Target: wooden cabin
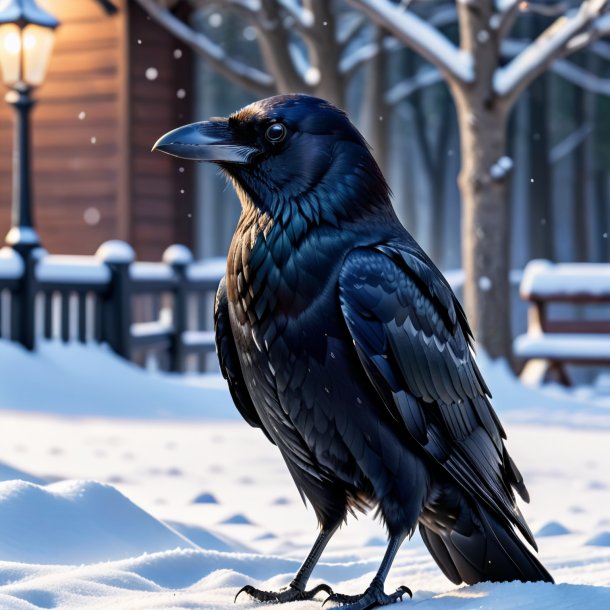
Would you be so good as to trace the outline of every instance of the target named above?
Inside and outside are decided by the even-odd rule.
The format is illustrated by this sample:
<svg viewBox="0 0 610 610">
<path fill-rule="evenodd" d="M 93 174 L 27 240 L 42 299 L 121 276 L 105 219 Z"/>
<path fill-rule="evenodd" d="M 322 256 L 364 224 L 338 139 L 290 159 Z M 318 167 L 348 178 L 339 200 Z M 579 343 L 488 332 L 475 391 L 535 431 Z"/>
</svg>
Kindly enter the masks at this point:
<svg viewBox="0 0 610 610">
<path fill-rule="evenodd" d="M 151 146 L 164 132 L 191 120 L 192 59 L 189 51 L 147 16 L 134 1 L 114 0 L 120 11 L 110 17 L 96 0 L 38 0 L 39 4 L 61 21 L 45 83 L 34 93 L 39 102 L 32 114 L 34 209 L 35 224 L 44 247 L 53 254 L 91 254 L 105 240 L 118 238 L 130 242 L 141 260 L 158 260 L 165 248 L 172 243 L 193 244 L 193 165 L 151 151 Z M 9 231 L 12 178 L 12 109 L 0 102 L 0 240 Z"/>
</svg>

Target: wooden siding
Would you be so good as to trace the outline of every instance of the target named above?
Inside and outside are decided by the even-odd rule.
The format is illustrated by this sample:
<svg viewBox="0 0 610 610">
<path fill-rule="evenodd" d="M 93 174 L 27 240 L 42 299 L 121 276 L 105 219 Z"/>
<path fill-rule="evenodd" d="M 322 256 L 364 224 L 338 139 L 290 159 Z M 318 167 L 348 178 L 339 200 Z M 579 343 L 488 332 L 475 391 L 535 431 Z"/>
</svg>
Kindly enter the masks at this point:
<svg viewBox="0 0 610 610">
<path fill-rule="evenodd" d="M 178 172 L 182 164 L 163 155 L 150 153 L 151 146 L 162 133 L 190 120 L 190 96 L 180 100 L 176 93 L 180 87 L 189 93 L 190 66 L 189 55 L 183 48 L 180 60 L 173 57 L 177 46 L 172 37 L 146 17 L 135 3 L 126 0 L 116 1 L 122 10 L 110 18 L 94 0 L 38 0 L 61 21 L 45 84 L 36 93 L 39 103 L 32 113 L 35 223 L 44 247 L 55 253 L 93 253 L 104 240 L 117 238 L 130 240 L 140 258 L 157 259 L 168 245 L 175 242 L 191 244 L 192 189 L 190 185 L 190 169 L 186 163 L 184 173 Z M 12 118 L 10 108 L 0 102 L 0 243 L 10 227 Z M 146 78 L 147 67 L 155 67 L 160 75 L 154 81 Z"/>
<path fill-rule="evenodd" d="M 44 84 L 36 94 L 39 101 L 32 115 L 33 148 L 34 204 L 35 222 L 43 244 L 49 251 L 60 253 L 91 253 L 106 239 L 117 237 L 118 160 L 121 141 L 117 126 L 120 92 L 118 71 L 121 36 L 121 18 L 107 16 L 94 1 L 66 2 L 62 0 L 40 0 L 40 4 L 56 15 L 62 24 L 58 30 L 47 77 Z M 0 233 L 4 235 L 8 231 L 11 182 L 12 117 L 9 109 L 3 103 L 0 108 L 0 194 Z M 84 213 L 90 208 L 98 210 L 100 220 L 95 224 L 87 224 Z"/>
<path fill-rule="evenodd" d="M 193 239 L 192 203 L 193 199 L 192 176 L 193 164 L 157 153 L 151 154 L 151 147 L 162 134 L 191 120 L 191 63 L 186 49 L 158 26 L 136 5 L 131 3 L 129 24 L 130 66 L 129 80 L 131 91 L 130 120 L 130 158 L 131 218 L 130 237 L 142 259 L 157 260 L 168 245 L 178 242 L 191 246 Z M 147 69 L 156 69 L 157 76 L 152 80 L 147 77 Z M 183 90 L 186 97 L 178 98 L 178 90 Z"/>
</svg>

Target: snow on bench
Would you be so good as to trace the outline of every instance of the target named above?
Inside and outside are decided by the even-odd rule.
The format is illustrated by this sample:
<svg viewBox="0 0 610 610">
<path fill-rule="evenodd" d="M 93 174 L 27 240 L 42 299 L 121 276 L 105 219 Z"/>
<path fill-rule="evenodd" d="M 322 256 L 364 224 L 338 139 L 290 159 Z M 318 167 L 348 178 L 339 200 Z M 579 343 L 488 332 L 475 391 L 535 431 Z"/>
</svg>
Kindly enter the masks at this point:
<svg viewBox="0 0 610 610">
<path fill-rule="evenodd" d="M 600 263 L 568 263 L 554 264 L 546 260 L 533 260 L 526 266 L 520 288 L 521 297 L 529 301 L 539 300 L 545 300 L 574 302 L 578 300 L 593 302 L 599 299 L 610 302 L 610 264 Z"/>
<path fill-rule="evenodd" d="M 516 338 L 513 345 L 515 355 L 526 360 L 524 375 L 532 378 L 531 370 L 537 368 L 541 371 L 535 376 L 541 379 L 554 372 L 562 383 L 570 386 L 570 380 L 564 368 L 564 364 L 610 365 L 610 319 L 580 319 L 574 316 L 561 319 L 551 319 L 548 308 L 555 303 L 587 305 L 610 305 L 610 264 L 596 263 L 574 263 L 556 264 L 543 260 L 533 260 L 526 266 L 520 288 L 521 297 L 531 303 L 528 316 L 528 332 Z M 540 369 L 538 360 L 545 361 L 544 367 Z"/>
<path fill-rule="evenodd" d="M 515 353 L 524 358 L 532 359 L 539 358 L 544 359 L 577 362 L 610 362 L 610 334 L 563 334 L 541 333 L 537 335 L 526 334 L 518 336 L 514 342 Z"/>
</svg>

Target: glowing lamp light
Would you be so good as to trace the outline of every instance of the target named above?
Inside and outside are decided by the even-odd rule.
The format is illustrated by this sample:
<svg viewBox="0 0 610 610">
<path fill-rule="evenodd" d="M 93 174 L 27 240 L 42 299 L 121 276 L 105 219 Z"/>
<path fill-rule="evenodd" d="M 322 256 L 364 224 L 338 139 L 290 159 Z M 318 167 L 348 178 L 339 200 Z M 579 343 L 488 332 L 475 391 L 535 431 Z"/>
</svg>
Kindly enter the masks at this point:
<svg viewBox="0 0 610 610">
<path fill-rule="evenodd" d="M 38 86 L 43 82 L 53 46 L 54 32 L 59 23 L 54 17 L 39 7 L 34 0 L 0 0 L 0 70 L 2 74 L 2 81 L 9 87 L 20 90 Z"/>
</svg>

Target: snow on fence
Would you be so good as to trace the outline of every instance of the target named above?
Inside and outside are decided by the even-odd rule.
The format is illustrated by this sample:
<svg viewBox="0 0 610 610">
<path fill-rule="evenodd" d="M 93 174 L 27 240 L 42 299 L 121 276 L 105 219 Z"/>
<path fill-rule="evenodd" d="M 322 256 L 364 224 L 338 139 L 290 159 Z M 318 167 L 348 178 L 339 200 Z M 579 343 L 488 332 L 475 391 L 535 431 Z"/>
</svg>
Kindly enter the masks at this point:
<svg viewBox="0 0 610 610">
<path fill-rule="evenodd" d="M 133 250 L 128 244 L 117 240 L 103 243 L 94 256 L 74 256 L 50 255 L 40 247 L 24 257 L 10 248 L 0 248 L 0 337 L 20 342 L 28 349 L 34 349 L 41 338 L 70 341 L 107 343 L 117 354 L 144 365 L 153 355 L 162 367 L 174 371 L 186 371 L 188 360 L 197 359 L 197 368 L 205 368 L 206 355 L 214 351 L 213 333 L 211 328 L 213 296 L 224 271 L 224 259 L 194 262 L 191 253 L 185 246 L 171 245 L 164 253 L 162 262 L 136 262 Z"/>
</svg>

